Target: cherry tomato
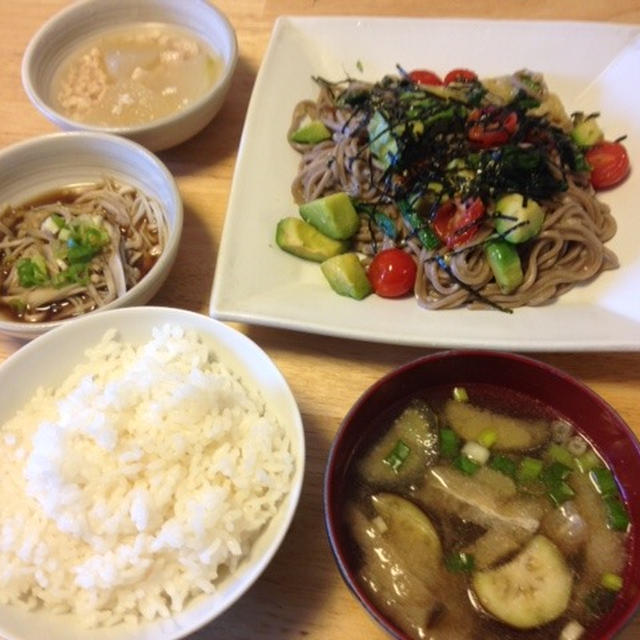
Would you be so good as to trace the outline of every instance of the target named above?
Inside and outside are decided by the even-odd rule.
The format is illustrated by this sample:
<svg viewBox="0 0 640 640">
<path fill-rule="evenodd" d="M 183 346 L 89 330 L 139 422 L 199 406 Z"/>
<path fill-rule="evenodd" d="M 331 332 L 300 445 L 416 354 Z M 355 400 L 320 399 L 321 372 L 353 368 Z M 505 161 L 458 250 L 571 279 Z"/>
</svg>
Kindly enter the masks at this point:
<svg viewBox="0 0 640 640">
<path fill-rule="evenodd" d="M 585 157 L 591 168 L 591 183 L 595 189 L 605 189 L 613 186 L 619 183 L 626 178 L 630 170 L 630 163 L 626 150 L 623 145 L 618 142 L 610 142 L 604 141 L 593 146 L 586 152 Z"/>
<path fill-rule="evenodd" d="M 432 223 L 432 228 L 440 240 L 450 249 L 467 244 L 477 232 L 480 221 L 484 216 L 485 212 L 484 204 L 479 197 L 464 203 L 457 203 L 451 200 L 444 203 L 437 210 Z"/>
<path fill-rule="evenodd" d="M 427 85 L 442 85 L 443 83 L 439 76 L 433 72 L 426 70 L 414 70 L 409 73 L 409 79 L 413 82 L 418 84 Z"/>
<path fill-rule="evenodd" d="M 479 147 L 484 148 L 499 146 L 505 144 L 516 131 L 518 127 L 518 117 L 515 111 L 507 111 L 493 107 L 475 108 L 468 116 L 468 137 L 470 141 Z"/>
<path fill-rule="evenodd" d="M 410 255 L 400 249 L 393 248 L 381 251 L 373 258 L 368 271 L 368 277 L 376 294 L 380 296 L 393 298 L 403 296 L 413 289 L 417 271 L 416 263 Z"/>
<path fill-rule="evenodd" d="M 477 75 L 472 71 L 468 69 L 462 68 L 457 68 L 452 70 L 447 73 L 444 79 L 444 84 L 448 85 L 452 83 L 465 83 L 472 82 L 477 80 Z"/>
</svg>

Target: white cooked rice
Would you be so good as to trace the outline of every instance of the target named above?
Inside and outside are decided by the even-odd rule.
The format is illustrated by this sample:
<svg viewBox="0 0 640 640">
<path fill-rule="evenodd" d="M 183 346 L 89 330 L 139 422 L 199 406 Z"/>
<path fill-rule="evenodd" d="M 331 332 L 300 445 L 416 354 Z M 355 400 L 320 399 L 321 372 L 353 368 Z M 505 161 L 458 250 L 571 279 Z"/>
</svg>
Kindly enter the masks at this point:
<svg viewBox="0 0 640 640">
<path fill-rule="evenodd" d="M 289 440 L 282 426 L 270 417 L 258 395 L 250 392 L 215 357 L 195 333 L 170 325 L 154 329 L 150 342 L 139 347 L 121 342 L 111 330 L 57 389 L 39 389 L 27 405 L 0 430 L 0 602 L 79 614 L 89 626 L 102 626 L 170 615 L 181 610 L 196 594 L 214 592 L 217 579 L 236 567 L 289 490 L 294 466 Z"/>
</svg>

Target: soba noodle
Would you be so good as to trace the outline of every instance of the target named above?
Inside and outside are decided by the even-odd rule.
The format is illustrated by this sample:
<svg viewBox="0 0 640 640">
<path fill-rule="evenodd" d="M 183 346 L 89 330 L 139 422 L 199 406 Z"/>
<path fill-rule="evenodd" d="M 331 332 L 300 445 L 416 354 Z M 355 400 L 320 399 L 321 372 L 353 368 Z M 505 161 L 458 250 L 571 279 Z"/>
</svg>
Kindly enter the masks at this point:
<svg viewBox="0 0 640 640">
<path fill-rule="evenodd" d="M 134 187 L 107 178 L 99 183 L 74 186 L 43 197 L 37 201 L 20 207 L 4 206 L 0 211 L 0 304 L 17 319 L 29 322 L 62 319 L 78 315 L 108 304 L 134 286 L 152 267 L 166 246 L 167 228 L 163 212 L 159 204 Z"/>
<path fill-rule="evenodd" d="M 332 138 L 315 144 L 290 143 L 301 155 L 299 170 L 292 184 L 292 193 L 297 203 L 306 202 L 333 192 L 344 191 L 356 201 L 373 205 L 394 222 L 399 237 L 392 239 L 368 217 L 362 216 L 362 228 L 355 240 L 355 249 L 371 256 L 387 246 L 401 246 L 415 257 L 419 264 L 414 293 L 419 304 L 427 309 L 446 309 L 462 306 L 481 308 L 490 305 L 505 309 L 528 305 L 540 305 L 550 302 L 579 283 L 589 281 L 602 271 L 617 267 L 617 257 L 603 245 L 616 233 L 616 224 L 607 206 L 598 200 L 584 173 L 562 170 L 555 165 L 551 168 L 565 181 L 565 188 L 540 202 L 546 214 L 541 231 L 519 249 L 525 279 L 511 294 L 502 292 L 485 257 L 484 244 L 496 234 L 490 219 L 484 221 L 468 244 L 454 249 L 443 247 L 431 251 L 424 247 L 400 212 L 383 165 L 372 151 L 366 125 L 371 113 L 339 100 L 347 92 L 353 95 L 360 91 L 369 92 L 373 85 L 351 80 L 335 85 L 319 79 L 320 91 L 318 99 L 299 102 L 293 114 L 288 137 L 309 119 L 320 119 L 332 133 Z M 557 98 L 544 87 L 545 103 L 534 111 L 544 125 L 566 131 L 571 124 Z"/>
</svg>

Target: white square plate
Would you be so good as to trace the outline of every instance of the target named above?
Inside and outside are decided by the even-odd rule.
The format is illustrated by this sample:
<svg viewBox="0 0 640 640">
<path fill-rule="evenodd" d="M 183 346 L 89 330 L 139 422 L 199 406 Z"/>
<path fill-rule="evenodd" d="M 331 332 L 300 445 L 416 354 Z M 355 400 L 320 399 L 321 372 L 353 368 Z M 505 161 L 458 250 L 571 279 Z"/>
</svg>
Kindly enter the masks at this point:
<svg viewBox="0 0 640 640">
<path fill-rule="evenodd" d="M 559 94 L 568 111 L 601 112 L 600 124 L 611 139 L 627 133 L 626 145 L 632 164 L 640 161 L 640 27 L 630 25 L 566 22 L 409 19 L 397 18 L 280 17 L 277 21 L 254 88 L 244 127 L 216 269 L 209 313 L 217 318 L 365 340 L 437 347 L 481 347 L 523 351 L 640 350 L 640 187 L 635 173 L 620 187 L 602 194 L 618 221 L 618 233 L 607 245 L 617 253 L 621 268 L 601 274 L 593 283 L 575 288 L 554 303 L 543 307 L 517 309 L 513 314 L 463 309 L 430 312 L 419 307 L 413 299 L 391 300 L 371 296 L 361 302 L 338 296 L 329 288 L 317 264 L 304 262 L 279 250 L 274 239 L 276 224 L 281 217 L 298 214 L 289 189 L 300 158 L 285 139 L 294 105 L 301 99 L 317 97 L 313 75 L 339 81 L 348 75 L 374 80 L 394 71 L 398 63 L 404 68 L 429 68 L 443 74 L 455 67 L 472 67 L 480 77 L 508 73 L 524 67 L 543 72 L 550 89 Z"/>
</svg>

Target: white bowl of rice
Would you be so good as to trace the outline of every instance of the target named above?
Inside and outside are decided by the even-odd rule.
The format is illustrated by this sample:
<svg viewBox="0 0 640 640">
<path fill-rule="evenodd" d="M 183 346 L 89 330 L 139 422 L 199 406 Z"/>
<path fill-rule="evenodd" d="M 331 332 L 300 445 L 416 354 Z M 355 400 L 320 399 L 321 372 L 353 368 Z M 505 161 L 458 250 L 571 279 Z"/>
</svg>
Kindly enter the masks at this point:
<svg viewBox="0 0 640 640">
<path fill-rule="evenodd" d="M 266 354 L 244 335 L 204 315 L 176 309 L 134 307 L 90 315 L 38 337 L 0 365 L 0 451 L 0 637 L 25 640 L 164 640 L 181 638 L 212 620 L 240 597 L 260 575 L 279 548 L 297 507 L 304 471 L 304 437 L 300 413 L 286 381 Z"/>
<path fill-rule="evenodd" d="M 183 223 L 183 206 L 176 182 L 166 166 L 153 154 L 139 144 L 115 135 L 89 132 L 66 132 L 35 137 L 0 150 L 0 309 L 0 332 L 22 338 L 32 338 L 61 324 L 72 322 L 83 314 L 125 306 L 141 305 L 149 301 L 165 281 L 177 256 Z M 92 247 L 82 243 L 95 239 L 95 255 L 89 258 L 81 252 Z"/>
</svg>

